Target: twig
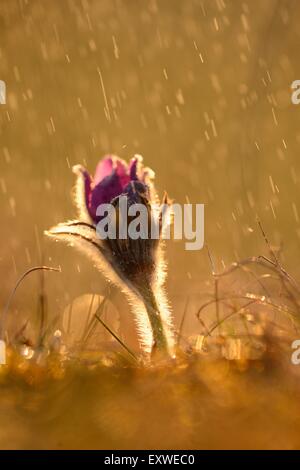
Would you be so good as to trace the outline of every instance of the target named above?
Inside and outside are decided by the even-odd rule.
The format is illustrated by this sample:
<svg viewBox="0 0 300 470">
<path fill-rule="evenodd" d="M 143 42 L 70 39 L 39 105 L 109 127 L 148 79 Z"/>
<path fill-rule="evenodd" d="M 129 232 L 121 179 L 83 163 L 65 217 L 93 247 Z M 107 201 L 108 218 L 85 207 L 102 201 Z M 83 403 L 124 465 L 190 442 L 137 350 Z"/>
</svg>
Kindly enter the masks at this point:
<svg viewBox="0 0 300 470">
<path fill-rule="evenodd" d="M 120 339 L 102 319 L 101 317 L 96 314 L 95 313 L 95 317 L 109 333 L 113 336 L 126 351 L 138 362 L 137 356 L 130 350 L 124 342 Z"/>
<path fill-rule="evenodd" d="M 95 297 L 95 294 L 92 294 L 91 299 L 90 305 L 89 308 L 88 313 L 84 330 L 82 336 L 82 342 L 88 331 L 90 323 L 90 319 L 92 311 L 94 301 Z"/>
<path fill-rule="evenodd" d="M 257 218 L 257 222 L 263 237 L 270 253 L 271 257 L 273 258 L 274 262 L 278 267 L 279 265 L 279 261 L 274 251 L 271 246 L 266 234 L 258 217 Z"/>
<path fill-rule="evenodd" d="M 93 316 L 87 329 L 85 337 L 82 342 L 82 346 L 81 349 L 86 345 L 92 334 L 97 323 L 96 320 L 96 314 L 99 316 L 103 315 L 104 307 L 107 301 L 107 297 L 104 297 L 102 301 L 98 307 L 95 314 Z"/>
<path fill-rule="evenodd" d="M 179 347 L 180 341 L 182 337 L 182 333 L 185 320 L 188 306 L 189 304 L 189 297 L 187 297 L 187 298 L 184 309 L 182 317 L 179 328 L 177 339 L 177 347 Z"/>
<path fill-rule="evenodd" d="M 61 272 L 61 268 L 56 268 L 45 266 L 37 266 L 29 269 L 24 273 L 21 276 L 17 281 L 11 293 L 3 310 L 0 325 L 0 338 L 3 339 L 4 337 L 6 322 L 8 311 L 14 296 L 19 286 L 22 282 L 26 276 L 35 271 L 41 270 L 50 271 Z"/>
<path fill-rule="evenodd" d="M 219 324 L 224 322 L 233 316 L 238 314 L 241 313 L 242 310 L 253 304 L 257 302 L 257 300 L 252 300 L 245 304 L 237 310 L 233 312 L 232 312 L 223 318 L 212 327 L 210 329 L 206 335 L 205 334 L 205 338 L 209 335 L 210 337 L 214 330 L 220 326 L 221 325 Z"/>
<path fill-rule="evenodd" d="M 214 262 L 208 245 L 206 245 L 209 259 L 210 260 L 211 268 L 211 272 L 214 279 L 214 292 L 215 298 L 216 314 L 216 318 L 218 323 L 221 324 L 220 322 L 220 318 L 219 299 L 219 278 L 217 277 L 217 273 L 216 271 Z"/>
<path fill-rule="evenodd" d="M 263 305 L 275 308 L 279 311 L 288 315 L 292 322 L 294 327 L 296 328 L 294 321 L 297 317 L 297 313 L 292 311 L 288 307 L 284 306 L 278 305 L 273 302 L 269 298 L 250 293 L 246 294 L 232 295 L 225 296 L 218 299 L 221 301 L 233 299 L 251 299 L 255 300 Z M 201 306 L 196 315 L 198 317 L 204 309 L 215 302 L 214 298 L 213 300 L 208 301 Z"/>
</svg>

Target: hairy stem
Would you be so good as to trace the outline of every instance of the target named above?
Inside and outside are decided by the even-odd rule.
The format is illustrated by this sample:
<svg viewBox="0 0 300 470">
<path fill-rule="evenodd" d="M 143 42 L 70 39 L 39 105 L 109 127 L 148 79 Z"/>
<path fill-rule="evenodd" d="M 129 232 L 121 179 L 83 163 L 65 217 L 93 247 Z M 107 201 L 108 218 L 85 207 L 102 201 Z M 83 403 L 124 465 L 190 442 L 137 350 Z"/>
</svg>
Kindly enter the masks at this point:
<svg viewBox="0 0 300 470">
<path fill-rule="evenodd" d="M 148 285 L 144 284 L 140 286 L 139 291 L 142 297 L 148 316 L 152 331 L 153 336 L 152 355 L 156 351 L 163 353 L 165 355 L 169 355 L 168 343 L 163 323 L 157 302 L 152 288 Z"/>
</svg>

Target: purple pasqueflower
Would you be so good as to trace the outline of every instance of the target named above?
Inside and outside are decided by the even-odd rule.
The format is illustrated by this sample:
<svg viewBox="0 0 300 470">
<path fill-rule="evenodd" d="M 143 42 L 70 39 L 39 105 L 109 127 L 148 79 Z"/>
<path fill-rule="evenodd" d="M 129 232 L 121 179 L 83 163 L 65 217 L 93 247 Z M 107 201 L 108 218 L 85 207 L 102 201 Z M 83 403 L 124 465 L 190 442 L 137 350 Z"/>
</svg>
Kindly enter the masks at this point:
<svg viewBox="0 0 300 470">
<path fill-rule="evenodd" d="M 171 316 L 163 287 L 165 276 L 165 265 L 161 248 L 160 238 L 151 238 L 151 227 L 148 227 L 148 237 L 135 239 L 130 237 L 124 238 L 110 238 L 100 239 L 95 228 L 101 219 L 97 214 L 97 208 L 102 204 L 113 204 L 118 214 L 119 204 L 122 197 L 126 195 L 127 207 L 137 203 L 142 204 L 146 207 L 150 223 L 156 223 L 161 234 L 162 211 L 157 209 L 157 197 L 153 183 L 154 175 L 153 171 L 143 166 L 141 156 L 135 156 L 128 165 L 125 161 L 115 156 L 108 155 L 98 163 L 93 179 L 86 169 L 79 164 L 72 168 L 77 177 L 74 197 L 78 210 L 78 220 L 71 221 L 57 225 L 45 233 L 56 239 L 65 240 L 91 256 L 95 263 L 110 281 L 119 286 L 129 299 L 135 313 L 139 336 L 144 351 L 149 352 L 159 350 L 169 354 L 173 351 L 174 339 Z M 165 206 L 168 201 L 165 195 L 163 202 Z M 114 223 L 118 224 L 118 216 Z"/>
<path fill-rule="evenodd" d="M 123 160 L 113 155 L 108 155 L 98 163 L 94 177 L 92 178 L 86 169 L 80 165 L 73 166 L 73 170 L 79 177 L 84 188 L 85 197 L 84 202 L 85 206 L 84 208 L 85 214 L 88 214 L 91 223 L 97 224 L 101 218 L 96 215 L 97 208 L 102 204 L 107 204 L 111 202 L 117 197 L 123 194 L 125 195 L 131 191 L 132 183 L 139 183 L 144 186 L 144 191 L 148 190 L 150 198 L 151 180 L 155 174 L 148 168 L 143 168 L 142 163 L 142 157 L 136 156 L 131 160 L 129 165 Z"/>
</svg>

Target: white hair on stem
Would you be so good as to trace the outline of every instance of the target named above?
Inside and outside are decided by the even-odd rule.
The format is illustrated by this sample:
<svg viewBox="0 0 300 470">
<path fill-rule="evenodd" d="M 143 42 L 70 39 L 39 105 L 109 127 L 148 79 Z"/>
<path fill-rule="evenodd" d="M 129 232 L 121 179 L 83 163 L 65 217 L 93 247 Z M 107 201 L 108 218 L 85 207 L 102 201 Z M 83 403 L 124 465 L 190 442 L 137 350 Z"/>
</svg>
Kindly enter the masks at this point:
<svg viewBox="0 0 300 470">
<path fill-rule="evenodd" d="M 156 266 L 155 275 L 152 286 L 154 294 L 160 309 L 160 314 L 162 319 L 169 348 L 171 353 L 174 351 L 175 345 L 175 338 L 173 322 L 173 315 L 172 311 L 166 292 L 165 287 L 165 283 L 167 275 L 167 263 L 165 259 L 163 242 L 161 241 L 158 246 L 155 261 Z"/>
<path fill-rule="evenodd" d="M 75 220 L 59 224 L 45 232 L 46 235 L 57 240 L 62 240 L 87 255 L 93 262 L 96 268 L 101 271 L 108 281 L 120 288 L 127 298 L 129 302 L 133 312 L 140 344 L 144 353 L 149 354 L 151 351 L 153 343 L 153 335 L 146 309 L 140 296 L 135 290 L 133 286 L 127 284 L 125 280 L 120 277 L 115 271 L 109 262 L 109 256 L 98 237 L 95 228 L 91 226 L 86 226 L 80 221 Z"/>
</svg>

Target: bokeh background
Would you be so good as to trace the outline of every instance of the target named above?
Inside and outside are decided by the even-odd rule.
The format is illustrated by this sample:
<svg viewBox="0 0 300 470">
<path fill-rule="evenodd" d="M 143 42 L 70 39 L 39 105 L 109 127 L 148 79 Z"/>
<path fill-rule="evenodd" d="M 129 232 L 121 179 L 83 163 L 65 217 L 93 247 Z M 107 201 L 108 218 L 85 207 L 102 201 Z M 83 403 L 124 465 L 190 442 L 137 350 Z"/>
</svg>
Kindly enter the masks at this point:
<svg viewBox="0 0 300 470">
<path fill-rule="evenodd" d="M 56 223 L 76 216 L 71 197 L 74 176 L 71 170 L 72 164 L 81 163 L 93 171 L 98 159 L 109 152 L 128 159 L 135 153 L 143 154 L 145 163 L 154 169 L 160 195 L 165 190 L 178 202 L 205 203 L 205 238 L 219 271 L 234 260 L 264 252 L 265 245 L 255 221 L 258 215 L 275 248 L 282 246 L 282 259 L 295 276 L 300 275 L 298 264 L 300 228 L 299 184 L 300 108 L 291 103 L 291 82 L 300 78 L 299 49 L 299 2 L 291 0 L 201 0 L 0 0 L 0 78 L 7 84 L 7 104 L 0 107 L 0 200 L 1 220 L 0 267 L 1 279 L 0 302 L 4 304 L 18 276 L 28 268 L 41 262 L 62 268 L 62 274 L 45 274 L 48 309 L 51 315 L 61 311 L 73 297 L 92 292 L 103 292 L 106 282 L 85 257 L 65 246 L 45 239 L 43 231 Z M 194 295 L 186 328 L 195 328 L 192 318 L 200 295 L 206 290 L 211 271 L 206 250 L 187 252 L 182 242 L 171 241 L 166 244 L 169 267 L 168 288 L 178 324 L 187 295 Z M 34 274 L 20 289 L 13 306 L 12 312 L 35 312 L 39 280 Z"/>
</svg>

